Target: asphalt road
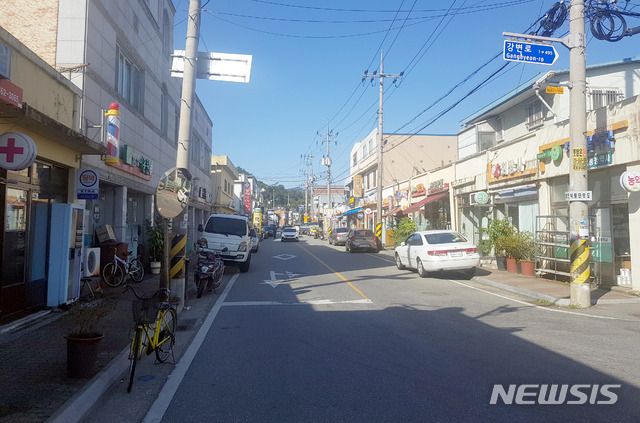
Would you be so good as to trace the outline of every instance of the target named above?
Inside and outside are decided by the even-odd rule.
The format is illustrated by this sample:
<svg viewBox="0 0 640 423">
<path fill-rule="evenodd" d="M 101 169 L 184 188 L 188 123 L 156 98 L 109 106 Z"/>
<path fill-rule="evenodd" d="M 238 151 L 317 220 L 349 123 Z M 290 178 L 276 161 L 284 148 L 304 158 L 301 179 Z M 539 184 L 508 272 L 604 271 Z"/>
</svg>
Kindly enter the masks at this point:
<svg viewBox="0 0 640 423">
<path fill-rule="evenodd" d="M 146 417 L 146 421 L 180 422 L 423 422 L 606 421 L 636 421 L 640 411 L 640 371 L 633 356 L 640 346 L 638 320 L 593 317 L 576 311 L 541 307 L 517 297 L 484 289 L 456 274 L 420 279 L 414 271 L 398 271 L 389 255 L 364 253 L 350 254 L 323 241 L 302 237 L 299 243 L 284 243 L 271 239 L 263 241 L 248 273 L 233 275 L 175 370 L 164 385 L 133 385 L 139 394 L 127 397 L 117 390 L 111 394 L 143 411 L 157 397 Z M 532 404 L 504 404 L 509 395 L 498 397 L 497 404 L 490 404 L 496 383 L 515 393 L 510 398 Z M 567 394 L 562 404 L 541 404 L 554 387 L 543 388 L 539 385 L 557 385 L 556 398 L 567 384 Z M 101 416 L 105 418 L 123 406 L 106 400 Z M 123 421 L 140 421 L 140 412 L 128 416 L 120 411 L 118 418 Z M 548 390 L 540 401 L 539 391 Z"/>
</svg>

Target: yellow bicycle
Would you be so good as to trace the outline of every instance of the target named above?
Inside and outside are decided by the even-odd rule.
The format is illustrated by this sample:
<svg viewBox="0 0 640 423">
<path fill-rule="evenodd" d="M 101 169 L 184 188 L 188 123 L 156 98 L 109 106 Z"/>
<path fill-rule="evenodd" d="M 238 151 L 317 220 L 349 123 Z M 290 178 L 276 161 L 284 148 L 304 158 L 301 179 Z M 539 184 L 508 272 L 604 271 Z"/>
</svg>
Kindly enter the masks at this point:
<svg viewBox="0 0 640 423">
<path fill-rule="evenodd" d="M 141 359 L 143 350 L 149 355 L 155 350 L 157 362 L 162 363 L 166 362 L 171 355 L 173 359 L 173 347 L 175 343 L 175 335 L 177 323 L 177 312 L 174 306 L 164 300 L 168 299 L 169 290 L 165 288 L 159 289 L 150 297 L 140 297 L 130 284 L 125 290 L 131 289 L 136 297 L 132 302 L 133 317 L 136 324 L 134 330 L 129 353 L 130 366 L 129 371 L 129 380 L 127 392 L 131 391 L 137 362 Z"/>
</svg>

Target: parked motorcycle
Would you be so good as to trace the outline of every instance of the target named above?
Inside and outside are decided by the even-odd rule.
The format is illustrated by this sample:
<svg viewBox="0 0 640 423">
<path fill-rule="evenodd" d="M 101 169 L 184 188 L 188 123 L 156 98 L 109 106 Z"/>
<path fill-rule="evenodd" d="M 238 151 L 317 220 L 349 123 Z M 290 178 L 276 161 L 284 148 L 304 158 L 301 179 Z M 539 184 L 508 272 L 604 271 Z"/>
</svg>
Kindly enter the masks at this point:
<svg viewBox="0 0 640 423">
<path fill-rule="evenodd" d="M 195 279 L 197 290 L 197 298 L 201 298 L 206 287 L 208 292 L 213 290 L 217 295 L 216 288 L 220 286 L 225 267 L 219 251 L 208 250 L 207 241 L 203 238 L 196 243 L 196 250 L 198 257 L 195 274 Z"/>
<path fill-rule="evenodd" d="M 319 239 L 324 240 L 324 232 L 320 230 L 317 230 L 314 235 L 315 240 L 316 239 Z"/>
</svg>

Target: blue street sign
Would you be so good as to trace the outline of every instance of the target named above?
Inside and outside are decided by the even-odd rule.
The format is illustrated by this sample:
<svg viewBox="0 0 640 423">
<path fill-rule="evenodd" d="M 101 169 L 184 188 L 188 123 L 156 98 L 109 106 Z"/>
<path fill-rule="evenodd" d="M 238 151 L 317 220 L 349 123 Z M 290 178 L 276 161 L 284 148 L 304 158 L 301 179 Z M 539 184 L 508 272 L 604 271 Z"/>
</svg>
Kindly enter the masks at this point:
<svg viewBox="0 0 640 423">
<path fill-rule="evenodd" d="M 534 63 L 547 65 L 551 65 L 558 59 L 558 54 L 553 45 L 549 44 L 540 44 L 528 42 L 511 40 L 504 40 L 503 60 L 530 63 Z"/>
</svg>

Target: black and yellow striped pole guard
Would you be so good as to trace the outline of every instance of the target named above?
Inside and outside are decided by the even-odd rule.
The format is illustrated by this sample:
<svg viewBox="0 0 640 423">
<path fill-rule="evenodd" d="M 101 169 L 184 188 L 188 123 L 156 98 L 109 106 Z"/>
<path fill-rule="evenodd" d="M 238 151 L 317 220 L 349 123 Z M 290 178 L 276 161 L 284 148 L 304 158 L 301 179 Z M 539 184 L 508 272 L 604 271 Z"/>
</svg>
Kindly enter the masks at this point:
<svg viewBox="0 0 640 423">
<path fill-rule="evenodd" d="M 377 223 L 375 229 L 375 235 L 380 239 L 381 239 L 382 233 L 382 223 Z"/>
<path fill-rule="evenodd" d="M 185 278 L 185 261 L 187 237 L 186 234 L 177 234 L 172 236 L 171 247 L 171 253 L 170 278 L 173 279 Z"/>
<path fill-rule="evenodd" d="M 332 228 L 330 226 L 328 229 L 328 234 L 329 236 L 332 232 Z"/>
<path fill-rule="evenodd" d="M 585 239 L 574 239 L 570 246 L 570 264 L 571 282 L 580 283 L 584 283 L 589 281 L 590 271 L 589 248 Z"/>
</svg>

